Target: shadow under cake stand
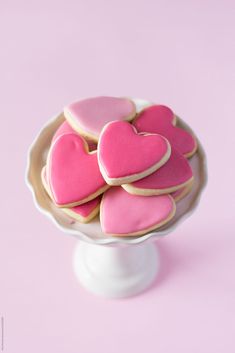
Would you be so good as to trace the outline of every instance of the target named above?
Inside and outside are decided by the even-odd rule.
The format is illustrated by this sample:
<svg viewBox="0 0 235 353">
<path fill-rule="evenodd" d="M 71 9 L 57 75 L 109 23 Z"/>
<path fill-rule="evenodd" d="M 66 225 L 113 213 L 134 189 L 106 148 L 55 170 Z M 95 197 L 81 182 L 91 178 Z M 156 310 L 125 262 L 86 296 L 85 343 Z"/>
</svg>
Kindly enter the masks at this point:
<svg viewBox="0 0 235 353">
<path fill-rule="evenodd" d="M 32 144 L 29 150 L 27 172 L 27 183 L 33 194 L 36 207 L 53 221 L 59 229 L 66 233 L 74 235 L 77 239 L 81 240 L 76 247 L 74 252 L 73 263 L 74 270 L 77 277 L 84 287 L 96 294 L 111 298 L 119 298 L 135 295 L 145 290 L 154 281 L 159 269 L 159 255 L 153 241 L 162 237 L 173 231 L 184 219 L 192 214 L 198 204 L 203 189 L 206 183 L 207 178 L 206 157 L 200 141 L 197 138 L 198 144 L 198 148 L 197 152 L 190 160 L 194 175 L 194 184 L 191 192 L 183 199 L 177 203 L 177 210 L 173 219 L 164 226 L 159 229 L 150 232 L 142 236 L 128 237 L 111 237 L 102 233 L 98 217 L 90 223 L 86 224 L 82 224 L 72 221 L 65 213 L 55 206 L 48 196 L 41 182 L 41 169 L 45 165 L 47 155 L 53 135 L 58 127 L 64 120 L 63 114 L 59 114 L 45 125 Z M 152 103 L 138 99 L 133 99 L 136 104 L 137 112 Z M 179 118 L 177 125 L 189 131 L 193 132 L 185 122 Z"/>
</svg>

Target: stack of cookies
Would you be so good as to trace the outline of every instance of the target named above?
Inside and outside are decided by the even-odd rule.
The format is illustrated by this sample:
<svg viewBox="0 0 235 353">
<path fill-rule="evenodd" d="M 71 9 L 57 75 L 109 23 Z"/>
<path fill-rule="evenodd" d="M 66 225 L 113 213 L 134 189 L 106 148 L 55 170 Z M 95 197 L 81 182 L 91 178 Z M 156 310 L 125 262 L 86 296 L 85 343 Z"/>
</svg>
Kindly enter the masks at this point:
<svg viewBox="0 0 235 353">
<path fill-rule="evenodd" d="M 177 126 L 177 118 L 169 107 L 161 105 L 152 105 L 137 113 L 135 104 L 130 99 L 110 97 L 96 97 L 78 101 L 67 106 L 64 110 L 65 120 L 54 134 L 46 162 L 41 174 L 43 186 L 54 204 L 75 221 L 85 223 L 89 222 L 100 213 L 100 222 L 103 233 L 107 235 L 120 236 L 142 235 L 164 225 L 174 217 L 177 202 L 190 192 L 193 182 L 193 173 L 188 159 L 197 151 L 197 144 L 195 138 L 187 131 Z"/>
</svg>

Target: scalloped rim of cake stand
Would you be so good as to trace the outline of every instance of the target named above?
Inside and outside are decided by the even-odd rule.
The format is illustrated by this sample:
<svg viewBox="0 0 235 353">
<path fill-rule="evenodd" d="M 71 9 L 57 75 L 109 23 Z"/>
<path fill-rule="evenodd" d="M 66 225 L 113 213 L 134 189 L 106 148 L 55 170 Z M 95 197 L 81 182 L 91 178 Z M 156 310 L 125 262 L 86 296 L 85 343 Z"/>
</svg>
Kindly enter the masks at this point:
<svg viewBox="0 0 235 353">
<path fill-rule="evenodd" d="M 61 225 L 52 213 L 43 207 L 38 199 L 34 184 L 30 177 L 32 157 L 35 147 L 42 136 L 57 119 L 62 118 L 62 114 L 61 113 L 48 121 L 39 132 L 33 141 L 28 151 L 26 174 L 25 178 L 27 185 L 32 192 L 34 203 L 37 209 L 51 219 L 58 229 L 68 234 L 68 233 L 74 236 L 80 240 L 99 245 L 124 245 L 139 244 L 151 239 L 157 239 L 166 235 L 175 230 L 177 226 L 187 218 L 192 215 L 199 203 L 203 191 L 207 183 L 207 170 L 206 155 L 201 143 L 197 136 L 197 141 L 198 147 L 197 152 L 200 156 L 199 159 L 201 163 L 202 171 L 201 176 L 202 180 L 199 188 L 187 211 L 182 214 L 173 224 L 170 223 L 161 229 L 161 228 L 141 236 L 123 237 L 118 237 L 106 236 L 104 233 L 104 238 L 93 239 L 88 235 L 80 231 Z M 137 107 L 137 111 L 139 111 L 145 107 L 157 103 L 152 103 L 146 100 L 140 99 L 135 99 L 131 98 L 135 103 Z M 181 119 L 177 115 L 177 118 L 181 125 L 196 136 L 192 129 Z"/>
</svg>

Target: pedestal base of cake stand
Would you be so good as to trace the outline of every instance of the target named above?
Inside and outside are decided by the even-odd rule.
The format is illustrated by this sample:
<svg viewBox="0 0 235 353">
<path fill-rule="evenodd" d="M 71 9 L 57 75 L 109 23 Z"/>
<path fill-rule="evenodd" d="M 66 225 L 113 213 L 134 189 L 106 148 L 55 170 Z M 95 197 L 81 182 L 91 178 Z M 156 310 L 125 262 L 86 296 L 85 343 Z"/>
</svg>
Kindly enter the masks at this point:
<svg viewBox="0 0 235 353">
<path fill-rule="evenodd" d="M 110 298 L 121 298 L 136 295 L 145 290 L 153 281 L 158 273 L 159 265 L 159 256 L 155 245 L 149 242 L 138 245 L 108 246 L 96 245 L 81 241 L 76 247 L 74 255 L 74 270 L 76 275 L 80 282 L 86 289 L 95 294 Z"/>
</svg>

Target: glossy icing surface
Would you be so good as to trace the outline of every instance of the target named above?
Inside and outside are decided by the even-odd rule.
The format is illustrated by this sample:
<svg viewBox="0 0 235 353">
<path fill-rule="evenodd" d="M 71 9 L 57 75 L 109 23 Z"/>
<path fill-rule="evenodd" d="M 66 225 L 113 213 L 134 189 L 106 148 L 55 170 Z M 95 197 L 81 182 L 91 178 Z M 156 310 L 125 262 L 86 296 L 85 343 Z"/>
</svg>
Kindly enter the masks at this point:
<svg viewBox="0 0 235 353">
<path fill-rule="evenodd" d="M 150 175 L 131 184 L 133 186 L 136 188 L 147 189 L 165 189 L 173 187 L 185 183 L 191 179 L 193 175 L 192 169 L 187 159 L 174 148 L 172 148 L 170 157 L 168 161 L 160 168 L 155 172 Z"/>
<path fill-rule="evenodd" d="M 127 192 L 121 187 L 114 187 L 105 192 L 101 204 L 101 226 L 104 233 L 111 234 L 116 234 L 120 235 L 125 234 L 129 234 L 143 231 L 163 222 L 163 221 L 168 219 L 171 214 L 174 210 L 174 200 L 168 195 L 152 196 L 146 197 L 142 196 L 132 195 Z"/>
<path fill-rule="evenodd" d="M 180 128 L 173 125 L 174 119 L 174 113 L 167 107 L 160 105 L 155 105 L 147 108 L 143 110 L 135 120 L 133 124 L 136 128 L 138 132 L 142 132 L 157 133 L 167 138 L 172 146 L 178 150 L 181 154 L 186 155 L 190 154 L 195 150 L 196 146 L 196 142 L 192 135 L 188 132 Z"/>
<path fill-rule="evenodd" d="M 161 161 L 169 151 L 169 146 L 165 138 L 159 135 L 142 135 L 137 134 L 135 129 L 129 122 L 120 122 L 116 121 L 108 124 L 103 130 L 98 145 L 98 150 L 99 162 L 106 174 L 110 178 L 120 178 L 136 174 L 143 172 Z"/>
<path fill-rule="evenodd" d="M 99 204 L 101 200 L 101 196 L 99 196 L 94 199 L 84 204 L 73 207 L 70 208 L 71 211 L 82 216 L 83 218 L 87 218 Z M 44 166 L 42 171 L 43 185 L 49 184 L 48 183 L 46 175 L 46 167 Z M 48 186 L 47 189 L 49 188 Z"/>
<path fill-rule="evenodd" d="M 47 174 L 50 188 L 54 200 L 57 205 L 65 205 L 80 202 L 94 194 L 98 195 L 100 189 L 104 188 L 106 184 L 100 172 L 97 160 L 97 153 L 95 152 L 89 154 L 86 150 L 83 138 L 76 134 L 66 134 L 57 138 L 52 145 L 49 155 L 47 169 Z"/>
<path fill-rule="evenodd" d="M 71 117 L 74 124 L 80 129 L 89 134 L 98 138 L 99 135 L 103 127 L 109 122 L 116 120 L 128 120 L 135 115 L 135 107 L 134 103 L 129 100 L 125 98 L 109 97 L 94 97 L 75 102 L 65 107 L 64 112 L 65 115 L 68 120 L 71 121 Z"/>
</svg>

